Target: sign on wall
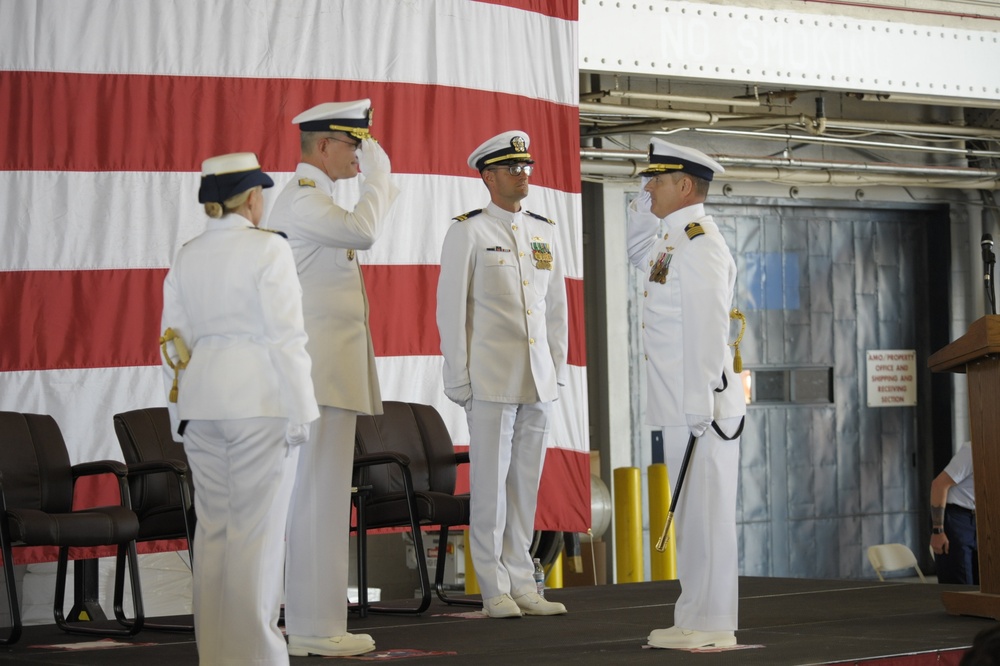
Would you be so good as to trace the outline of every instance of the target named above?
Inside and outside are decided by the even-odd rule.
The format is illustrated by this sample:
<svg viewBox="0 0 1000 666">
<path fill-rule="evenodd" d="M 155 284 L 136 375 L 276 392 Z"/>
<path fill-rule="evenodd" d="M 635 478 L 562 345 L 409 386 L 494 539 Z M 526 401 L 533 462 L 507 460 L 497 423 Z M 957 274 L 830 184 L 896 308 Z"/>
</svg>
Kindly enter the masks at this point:
<svg viewBox="0 0 1000 666">
<path fill-rule="evenodd" d="M 867 407 L 892 407 L 916 405 L 916 350 L 867 350 Z"/>
</svg>

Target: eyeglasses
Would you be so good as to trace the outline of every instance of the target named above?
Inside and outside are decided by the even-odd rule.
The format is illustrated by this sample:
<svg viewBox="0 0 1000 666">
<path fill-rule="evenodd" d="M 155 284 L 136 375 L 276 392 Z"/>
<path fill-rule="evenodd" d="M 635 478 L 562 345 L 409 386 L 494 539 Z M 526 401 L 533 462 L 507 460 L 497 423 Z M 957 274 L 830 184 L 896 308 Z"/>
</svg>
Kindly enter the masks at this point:
<svg viewBox="0 0 1000 666">
<path fill-rule="evenodd" d="M 522 172 L 526 175 L 530 176 L 534 169 L 534 165 L 510 165 L 505 167 L 500 166 L 496 167 L 491 167 L 490 170 L 498 171 L 501 170 L 506 169 L 511 176 L 519 176 Z"/>
<path fill-rule="evenodd" d="M 335 137 L 326 137 L 331 140 L 351 145 L 353 149 L 357 150 L 361 144 L 361 140 L 349 141 Z"/>
</svg>

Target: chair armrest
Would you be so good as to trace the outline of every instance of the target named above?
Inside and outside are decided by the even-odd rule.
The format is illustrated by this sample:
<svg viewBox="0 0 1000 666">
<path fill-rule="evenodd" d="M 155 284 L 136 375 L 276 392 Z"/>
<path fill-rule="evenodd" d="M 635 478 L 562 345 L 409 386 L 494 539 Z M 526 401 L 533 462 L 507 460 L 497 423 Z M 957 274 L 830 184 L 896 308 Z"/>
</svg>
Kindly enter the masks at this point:
<svg viewBox="0 0 1000 666">
<path fill-rule="evenodd" d="M 160 459 L 127 464 L 127 473 L 130 475 L 143 475 L 157 473 L 172 473 L 179 476 L 186 476 L 189 472 L 189 468 L 186 462 L 176 459 Z"/>
<path fill-rule="evenodd" d="M 127 468 L 124 462 L 112 460 L 101 460 L 79 463 L 71 466 L 71 470 L 74 480 L 86 476 L 109 473 L 114 474 L 123 479 L 127 474 Z"/>
<path fill-rule="evenodd" d="M 404 454 L 395 452 L 384 452 L 382 453 L 362 454 L 354 457 L 353 461 L 354 467 L 368 467 L 376 465 L 391 464 L 396 464 L 404 468 L 408 467 L 410 463 L 409 457 Z"/>
<path fill-rule="evenodd" d="M 127 468 L 124 462 L 109 460 L 101 460 L 81 463 L 71 466 L 71 472 L 73 476 L 74 487 L 77 480 L 81 477 L 108 473 L 113 474 L 117 477 L 119 489 L 119 505 L 132 510 L 131 498 L 127 478 Z"/>
<path fill-rule="evenodd" d="M 464 451 L 455 453 L 455 461 L 456 465 L 465 464 L 470 463 L 470 458 L 468 450 Z"/>
</svg>

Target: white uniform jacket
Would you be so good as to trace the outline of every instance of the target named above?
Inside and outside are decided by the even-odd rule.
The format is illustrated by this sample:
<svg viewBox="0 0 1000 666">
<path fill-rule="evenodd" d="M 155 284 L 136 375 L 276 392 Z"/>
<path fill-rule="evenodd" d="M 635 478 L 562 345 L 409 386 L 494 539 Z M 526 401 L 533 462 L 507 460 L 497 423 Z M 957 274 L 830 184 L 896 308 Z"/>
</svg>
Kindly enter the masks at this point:
<svg viewBox="0 0 1000 666">
<path fill-rule="evenodd" d="M 369 249 L 380 235 L 385 220 L 398 192 L 387 174 L 375 174 L 364 180 L 359 201 L 352 212 L 335 205 L 332 198 L 333 183 L 323 171 L 309 164 L 300 163 L 293 178 L 279 195 L 269 215 L 267 226 L 287 233 L 303 290 L 303 307 L 318 404 L 365 413 L 383 413 L 369 324 L 368 302 L 356 251 Z"/>
<path fill-rule="evenodd" d="M 562 248 L 557 245 L 554 223 L 527 212 L 510 213 L 491 203 L 481 212 L 460 217 L 448 230 L 443 246 L 437 296 L 437 320 L 444 360 L 443 376 L 446 389 L 471 384 L 474 399 L 503 403 L 522 404 L 553 401 L 557 396 L 557 386 L 565 384 L 568 331 L 566 294 Z"/>
<path fill-rule="evenodd" d="M 708 416 L 718 419 L 745 415 L 746 408 L 740 377 L 732 371 L 733 355 L 729 345 L 730 313 L 736 277 L 735 263 L 717 226 L 700 203 L 678 210 L 664 218 L 665 234 L 659 235 L 660 221 L 651 213 L 629 212 L 628 249 L 630 261 L 644 272 L 643 338 L 647 363 L 647 425 L 682 426 L 687 424 L 685 415 Z M 664 282 L 649 279 L 657 270 Z"/>
<path fill-rule="evenodd" d="M 259 417 L 283 417 L 296 424 L 313 422 L 319 415 L 311 377 L 301 305 L 301 290 L 289 244 L 280 235 L 255 228 L 249 220 L 236 214 L 209 220 L 206 231 L 180 248 L 164 282 L 162 329 L 169 327 L 181 336 L 191 353 L 190 363 L 180 374 L 178 403 L 169 405 L 175 434 L 180 420 L 223 420 Z M 173 379 L 173 371 L 164 360 L 165 380 L 169 389 Z"/>
</svg>

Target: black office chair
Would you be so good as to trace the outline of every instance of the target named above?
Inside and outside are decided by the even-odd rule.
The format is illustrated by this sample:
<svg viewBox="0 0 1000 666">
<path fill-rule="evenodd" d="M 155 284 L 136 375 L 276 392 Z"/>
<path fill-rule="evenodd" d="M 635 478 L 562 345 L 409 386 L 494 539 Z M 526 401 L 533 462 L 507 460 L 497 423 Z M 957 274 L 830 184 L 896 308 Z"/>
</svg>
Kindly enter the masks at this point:
<svg viewBox="0 0 1000 666">
<path fill-rule="evenodd" d="M 139 409 L 117 414 L 113 418 L 115 430 L 127 466 L 132 505 L 139 519 L 138 542 L 180 539 L 187 541 L 190 560 L 193 568 L 193 544 L 196 519 L 193 504 L 193 487 L 183 446 L 173 440 L 168 410 L 164 407 Z M 194 630 L 193 625 L 156 624 L 146 621 L 145 628 L 167 631 L 190 632 Z"/>
<path fill-rule="evenodd" d="M 382 416 L 358 416 L 355 455 L 355 482 L 360 491 L 353 496 L 357 513 L 358 597 L 357 609 L 362 618 L 368 611 L 390 613 L 423 613 L 432 601 L 420 525 L 440 525 L 435 587 L 438 596 L 444 603 L 481 606 L 481 600 L 452 598 L 443 593 L 449 527 L 467 525 L 470 518 L 470 499 L 468 494 L 455 495 L 457 465 L 468 462 L 468 453 L 455 453 L 450 434 L 439 414 L 433 407 L 415 403 L 386 401 Z M 366 530 L 389 527 L 409 527 L 413 537 L 421 594 L 420 604 L 415 608 L 388 607 L 370 604 L 367 597 Z"/>
<path fill-rule="evenodd" d="M 11 628 L 0 644 L 12 644 L 19 639 L 23 627 L 12 568 L 14 546 L 55 546 L 59 548 L 53 612 L 57 626 L 70 633 L 121 636 L 133 636 L 141 630 L 144 620 L 135 541 L 139 530 L 139 521 L 130 504 L 125 465 L 117 461 L 95 461 L 71 465 L 66 446 L 58 426 L 52 416 L 0 411 L 0 552 L 5 570 L 6 595 L 11 615 Z M 97 627 L 91 622 L 66 621 L 63 611 L 69 548 L 105 546 L 117 546 L 117 572 L 114 596 L 114 614 L 122 629 Z M 111 473 L 117 477 L 121 501 L 120 505 L 73 510 L 74 483 L 82 476 Z M 123 612 L 124 580 L 123 571 L 127 561 L 132 591 L 134 619 L 128 620 Z"/>
</svg>

